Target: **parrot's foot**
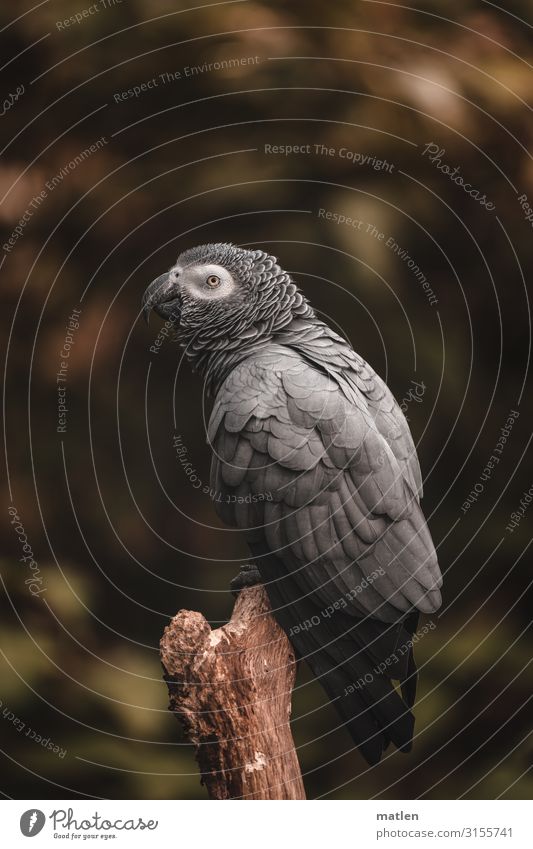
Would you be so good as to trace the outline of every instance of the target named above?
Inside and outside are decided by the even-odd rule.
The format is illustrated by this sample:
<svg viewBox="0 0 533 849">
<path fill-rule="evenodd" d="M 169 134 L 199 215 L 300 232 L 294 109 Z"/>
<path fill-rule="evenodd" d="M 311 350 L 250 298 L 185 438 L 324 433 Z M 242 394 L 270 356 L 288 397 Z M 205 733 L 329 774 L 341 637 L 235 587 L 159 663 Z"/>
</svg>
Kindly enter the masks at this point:
<svg viewBox="0 0 533 849">
<path fill-rule="evenodd" d="M 241 567 L 240 573 L 230 582 L 230 590 L 235 598 L 242 589 L 262 583 L 262 579 L 258 569 L 254 564 L 246 564 Z"/>
</svg>

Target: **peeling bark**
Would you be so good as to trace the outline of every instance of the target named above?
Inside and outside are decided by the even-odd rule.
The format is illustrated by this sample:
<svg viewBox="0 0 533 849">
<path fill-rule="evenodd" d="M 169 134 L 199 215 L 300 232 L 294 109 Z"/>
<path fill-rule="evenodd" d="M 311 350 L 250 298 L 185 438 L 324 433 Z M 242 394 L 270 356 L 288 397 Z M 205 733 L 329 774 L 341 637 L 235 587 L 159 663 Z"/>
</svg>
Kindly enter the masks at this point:
<svg viewBox="0 0 533 849">
<path fill-rule="evenodd" d="M 224 627 L 212 630 L 200 612 L 180 610 L 166 628 L 161 641 L 161 658 L 169 691 L 169 706 L 183 725 L 186 736 L 194 746 L 201 776 L 211 799 L 305 799 L 305 792 L 289 723 L 296 668 L 294 652 L 286 636 L 272 616 L 266 592 L 262 586 L 252 586 L 241 591 L 236 601 L 231 619 Z"/>
</svg>

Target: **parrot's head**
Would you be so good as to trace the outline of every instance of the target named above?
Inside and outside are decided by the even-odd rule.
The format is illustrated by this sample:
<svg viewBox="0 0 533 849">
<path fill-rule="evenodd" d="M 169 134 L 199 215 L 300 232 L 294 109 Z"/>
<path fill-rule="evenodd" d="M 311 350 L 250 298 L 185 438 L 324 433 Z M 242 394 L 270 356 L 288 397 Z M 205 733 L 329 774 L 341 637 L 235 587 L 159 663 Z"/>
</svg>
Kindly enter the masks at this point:
<svg viewBox="0 0 533 849">
<path fill-rule="evenodd" d="M 299 316 L 312 314 L 311 308 L 288 274 L 281 269 L 276 258 L 260 250 L 247 250 L 228 243 L 202 245 L 184 251 L 169 271 L 156 278 L 147 289 L 143 298 L 143 312 L 147 321 L 152 310 L 173 324 L 179 340 L 189 349 L 188 353 L 233 349 L 273 334 Z"/>
</svg>

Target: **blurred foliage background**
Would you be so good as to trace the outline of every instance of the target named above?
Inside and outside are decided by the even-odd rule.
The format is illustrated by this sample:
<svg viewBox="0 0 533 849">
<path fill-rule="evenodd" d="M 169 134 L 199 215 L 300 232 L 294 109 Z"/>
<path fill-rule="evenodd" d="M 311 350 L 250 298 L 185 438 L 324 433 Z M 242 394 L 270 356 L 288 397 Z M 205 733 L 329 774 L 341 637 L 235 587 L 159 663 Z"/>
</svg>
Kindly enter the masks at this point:
<svg viewBox="0 0 533 849">
<path fill-rule="evenodd" d="M 2 483 L 6 523 L 2 549 L 1 716 L 3 793 L 19 798 L 86 796 L 125 798 L 204 798 L 193 756 L 168 708 L 158 657 L 158 641 L 168 619 L 181 607 L 199 609 L 216 625 L 228 617 L 233 603 L 226 586 L 247 553 L 237 534 L 223 530 L 209 496 L 190 484 L 172 444 L 179 433 L 200 482 L 210 479 L 201 382 L 184 367 L 171 340 L 150 352 L 159 328 L 139 322 L 140 294 L 187 246 L 221 240 L 263 247 L 277 255 L 319 309 L 385 377 L 398 399 L 404 401 L 425 476 L 425 507 L 445 575 L 444 605 L 416 652 L 421 670 L 415 747 L 408 757 L 395 753 L 371 770 L 351 748 L 320 688 L 302 667 L 294 697 L 293 730 L 309 796 L 333 798 L 531 797 L 531 652 L 527 513 L 512 533 L 505 529 L 532 482 L 526 452 L 531 436 L 525 382 L 530 336 L 527 285 L 531 276 L 533 241 L 523 204 L 533 197 L 531 6 L 524 0 L 498 4 L 476 0 L 418 3 L 416 8 L 381 2 L 233 2 L 213 4 L 136 0 L 95 4 L 79 22 L 64 22 L 84 9 L 83 1 L 51 0 L 30 11 L 30 4 L 2 5 L 2 155 L 0 170 L 2 245 L 31 209 L 11 250 L 2 250 L 0 271 L 4 314 L 6 475 Z M 72 309 L 82 309 L 68 361 L 66 433 L 58 433 L 57 374 Z M 45 591 L 33 597 L 24 582 L 29 574 L 7 508 L 14 504 L 35 556 Z M 488 211 L 423 152 L 429 143 L 496 207 Z M 467 511 L 461 507 L 480 479 L 512 409 L 520 411 L 500 457 Z M 265 154 L 265 145 L 310 145 L 310 153 Z M 380 169 L 340 156 L 341 148 L 389 163 Z M 422 270 L 438 300 L 432 306 L 408 258 Z M 360 228 L 327 220 L 320 209 L 359 220 Z M 102 144 L 73 168 L 68 164 L 103 136 Z M 413 381 L 424 386 L 420 399 L 412 400 Z M 47 739 L 67 752 L 61 756 L 46 748 Z M 315 152 L 314 144 L 335 150 L 332 156 Z M 66 170 L 51 191 L 45 183 Z M 391 237 L 408 257 L 386 245 Z M 38 209 L 31 201 L 46 190 Z"/>
</svg>

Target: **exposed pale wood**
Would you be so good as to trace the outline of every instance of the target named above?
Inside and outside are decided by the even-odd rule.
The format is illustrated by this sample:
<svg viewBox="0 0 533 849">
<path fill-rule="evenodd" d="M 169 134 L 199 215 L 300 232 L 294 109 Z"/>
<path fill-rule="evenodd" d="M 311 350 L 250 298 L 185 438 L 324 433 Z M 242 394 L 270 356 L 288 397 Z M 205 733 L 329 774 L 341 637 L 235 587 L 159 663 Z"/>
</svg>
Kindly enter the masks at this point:
<svg viewBox="0 0 533 849">
<path fill-rule="evenodd" d="M 305 792 L 289 723 L 295 674 L 294 652 L 286 636 L 271 615 L 267 594 L 261 585 L 243 589 L 236 600 L 231 620 L 224 626 L 213 631 L 200 612 L 181 610 L 166 628 L 161 641 L 161 658 L 169 691 L 170 708 L 182 723 L 187 737 L 194 744 L 202 780 L 211 798 L 280 799 L 305 799 Z"/>
</svg>

